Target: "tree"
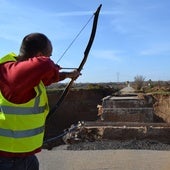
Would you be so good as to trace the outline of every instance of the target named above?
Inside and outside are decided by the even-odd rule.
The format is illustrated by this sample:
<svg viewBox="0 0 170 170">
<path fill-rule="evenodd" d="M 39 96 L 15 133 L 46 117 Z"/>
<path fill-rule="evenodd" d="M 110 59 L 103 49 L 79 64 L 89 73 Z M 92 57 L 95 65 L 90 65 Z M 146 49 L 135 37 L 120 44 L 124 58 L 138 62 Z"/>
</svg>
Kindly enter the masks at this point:
<svg viewBox="0 0 170 170">
<path fill-rule="evenodd" d="M 143 88 L 145 77 L 142 76 L 142 75 L 138 75 L 134 77 L 134 81 L 136 85 L 136 89 L 139 90 L 141 90 L 142 86 Z"/>
</svg>

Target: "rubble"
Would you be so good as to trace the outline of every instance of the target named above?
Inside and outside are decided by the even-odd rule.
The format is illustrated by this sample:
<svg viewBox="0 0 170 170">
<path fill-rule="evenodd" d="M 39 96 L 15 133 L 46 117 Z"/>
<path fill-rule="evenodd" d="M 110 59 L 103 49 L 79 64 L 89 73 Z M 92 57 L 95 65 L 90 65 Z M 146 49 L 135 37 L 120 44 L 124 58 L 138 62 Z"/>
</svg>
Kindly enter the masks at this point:
<svg viewBox="0 0 170 170">
<path fill-rule="evenodd" d="M 146 140 L 139 140 L 133 139 L 131 140 L 124 140 L 126 141 L 118 140 L 103 140 L 91 142 L 82 142 L 74 144 L 68 145 L 67 146 L 65 149 L 70 150 L 112 150 L 125 149 L 129 149 L 146 150 L 158 150 L 165 151 L 170 150 L 170 144 L 168 144 L 160 142 L 153 140 L 144 139 Z"/>
</svg>

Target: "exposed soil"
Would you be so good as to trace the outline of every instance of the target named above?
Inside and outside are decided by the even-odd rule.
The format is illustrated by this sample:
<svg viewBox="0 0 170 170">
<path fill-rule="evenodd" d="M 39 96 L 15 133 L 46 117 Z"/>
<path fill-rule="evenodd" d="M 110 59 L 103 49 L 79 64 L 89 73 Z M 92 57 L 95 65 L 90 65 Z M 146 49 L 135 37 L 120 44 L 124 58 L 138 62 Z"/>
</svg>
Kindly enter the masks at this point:
<svg viewBox="0 0 170 170">
<path fill-rule="evenodd" d="M 60 133 L 65 129 L 69 128 L 72 124 L 76 123 L 79 121 L 96 121 L 98 118 L 98 112 L 97 105 L 100 104 L 103 97 L 110 95 L 113 93 L 113 89 L 99 89 L 87 90 L 81 89 L 83 90 L 78 90 L 70 91 L 63 103 L 61 105 L 55 113 L 55 115 L 50 118 L 46 123 L 46 131 L 45 138 L 53 137 Z M 54 91 L 48 93 L 49 102 L 50 108 L 54 108 L 53 107 L 56 103 L 58 99 L 61 94 L 61 91 Z"/>
<path fill-rule="evenodd" d="M 170 123 L 170 95 L 154 95 L 154 97 L 156 100 L 156 101 L 153 107 L 154 107 L 155 114 L 164 120 L 165 122 Z"/>
</svg>

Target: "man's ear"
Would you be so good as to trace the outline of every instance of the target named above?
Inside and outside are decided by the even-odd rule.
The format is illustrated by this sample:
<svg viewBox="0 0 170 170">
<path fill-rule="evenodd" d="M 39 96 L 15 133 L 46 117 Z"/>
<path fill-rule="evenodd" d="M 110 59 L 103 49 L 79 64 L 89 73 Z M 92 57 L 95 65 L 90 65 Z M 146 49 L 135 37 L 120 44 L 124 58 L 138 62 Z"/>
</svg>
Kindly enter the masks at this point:
<svg viewBox="0 0 170 170">
<path fill-rule="evenodd" d="M 36 52 L 38 53 L 34 56 L 36 57 L 45 55 L 41 52 Z"/>
</svg>

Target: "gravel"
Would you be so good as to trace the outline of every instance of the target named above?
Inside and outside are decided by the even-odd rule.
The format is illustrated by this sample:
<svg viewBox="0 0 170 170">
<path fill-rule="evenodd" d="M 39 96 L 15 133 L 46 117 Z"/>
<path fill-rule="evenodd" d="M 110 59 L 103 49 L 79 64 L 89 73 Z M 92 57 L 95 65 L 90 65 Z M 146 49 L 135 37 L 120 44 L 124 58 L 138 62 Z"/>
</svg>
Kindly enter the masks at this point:
<svg viewBox="0 0 170 170">
<path fill-rule="evenodd" d="M 114 140 L 110 141 L 109 140 L 105 141 L 101 140 L 103 141 L 87 142 L 81 142 L 76 144 L 66 145 L 65 148 L 67 150 L 109 150 L 124 149 L 128 149 L 145 150 L 170 150 L 170 144 L 161 143 L 157 141 L 151 140 L 136 140 L 118 141 Z"/>
</svg>

